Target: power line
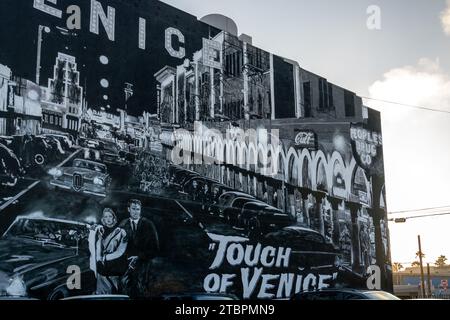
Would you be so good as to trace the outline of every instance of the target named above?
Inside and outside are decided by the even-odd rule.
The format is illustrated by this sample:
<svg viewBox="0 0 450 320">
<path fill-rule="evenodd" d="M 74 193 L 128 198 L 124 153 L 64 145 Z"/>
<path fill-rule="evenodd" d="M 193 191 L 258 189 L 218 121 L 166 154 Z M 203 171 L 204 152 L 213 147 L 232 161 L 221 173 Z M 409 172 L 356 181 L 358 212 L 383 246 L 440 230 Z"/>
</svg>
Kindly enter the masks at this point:
<svg viewBox="0 0 450 320">
<path fill-rule="evenodd" d="M 381 102 L 398 105 L 404 106 L 406 107 L 418 109 L 428 111 L 437 112 L 441 113 L 450 114 L 450 111 L 443 110 L 439 109 L 430 108 L 426 107 L 413 105 L 407 104 L 391 101 L 373 98 L 372 98 L 361 96 L 361 98 L 369 100 Z"/>
<path fill-rule="evenodd" d="M 397 223 L 406 223 L 407 221 L 407 220 L 423 218 L 428 218 L 432 217 L 445 216 L 450 215 L 450 212 L 445 212 L 447 213 L 440 213 L 424 215 L 413 216 L 407 217 L 387 219 L 390 221 Z"/>
<path fill-rule="evenodd" d="M 392 215 L 395 214 L 409 213 L 416 212 L 426 211 L 433 210 L 442 209 L 446 209 L 450 208 L 450 205 L 446 205 L 448 206 L 436 207 L 434 207 L 421 209 L 411 210 L 397 211 L 389 212 L 388 214 Z"/>
<path fill-rule="evenodd" d="M 450 215 L 450 212 L 446 212 L 448 213 L 440 213 L 434 214 L 422 215 L 407 217 L 405 219 L 409 220 L 409 219 L 424 218 L 440 216 Z"/>
</svg>

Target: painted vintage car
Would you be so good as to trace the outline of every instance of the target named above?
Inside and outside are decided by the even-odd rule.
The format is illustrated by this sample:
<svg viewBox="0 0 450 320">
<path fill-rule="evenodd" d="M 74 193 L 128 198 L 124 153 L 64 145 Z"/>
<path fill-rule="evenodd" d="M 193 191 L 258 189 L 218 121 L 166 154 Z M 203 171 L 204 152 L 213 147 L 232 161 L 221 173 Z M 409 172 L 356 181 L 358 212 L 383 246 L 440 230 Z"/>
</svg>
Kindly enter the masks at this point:
<svg viewBox="0 0 450 320">
<path fill-rule="evenodd" d="M 16 185 L 19 177 L 23 175 L 24 171 L 20 162 L 16 155 L 7 147 L 0 142 L 0 186 L 7 186 L 11 187 Z"/>
<path fill-rule="evenodd" d="M 0 137 L 0 142 L 9 148 L 17 157 L 21 162 L 22 166 L 27 169 L 30 169 L 38 167 L 45 166 L 49 161 L 54 160 L 56 156 L 59 152 L 52 145 L 48 143 L 44 137 L 29 135 L 17 135 L 13 136 L 4 136 Z"/>
<path fill-rule="evenodd" d="M 258 237 L 262 235 L 270 233 L 295 224 L 296 222 L 290 215 L 279 209 L 271 206 L 261 201 L 256 200 L 253 202 L 248 202 L 243 205 L 237 219 L 237 227 L 242 228 L 246 231 L 247 236 L 252 237 Z"/>
<path fill-rule="evenodd" d="M 355 300 L 402 300 L 391 293 L 385 291 L 373 290 L 367 290 L 343 288 L 341 289 L 327 289 L 316 291 L 312 291 L 299 293 L 293 296 L 290 300 L 297 301 L 312 301 L 316 300 L 325 301 L 332 301 Z"/>
<path fill-rule="evenodd" d="M 107 168 L 105 164 L 89 160 L 81 159 L 75 159 L 72 165 L 67 167 L 57 167 L 50 170 L 49 173 L 53 178 L 50 182 L 51 187 L 64 189 L 86 194 L 102 197 L 106 197 L 109 186 L 111 181 L 111 177 L 108 173 Z"/>
<path fill-rule="evenodd" d="M 96 161 L 100 161 L 106 165 L 109 169 L 114 168 L 123 168 L 133 164 L 136 159 L 136 154 L 133 153 L 121 148 L 118 144 L 110 141 L 90 140 L 92 142 L 84 143 L 83 149 L 84 159 Z"/>
<path fill-rule="evenodd" d="M 326 242 L 325 237 L 320 233 L 307 227 L 297 226 L 289 226 L 265 235 L 261 241 L 265 244 L 277 247 L 292 248 L 291 262 L 302 268 L 310 270 L 323 270 L 336 269 L 341 267 L 342 260 L 339 251 L 334 248 L 332 244 Z"/>
<path fill-rule="evenodd" d="M 95 291 L 95 276 L 90 267 L 90 257 L 88 241 L 89 237 L 89 226 L 81 223 L 40 217 L 23 217 L 19 216 L 0 239 L 0 300 L 15 298 L 24 299 L 55 300 L 75 296 L 90 294 Z M 81 290 L 72 290 L 66 285 L 74 267 L 80 270 Z"/>
<path fill-rule="evenodd" d="M 125 167 L 133 163 L 135 160 L 136 155 L 131 152 L 122 149 L 115 143 L 106 141 L 102 141 L 99 147 L 100 155 L 102 162 L 108 165 L 108 166 Z"/>
<path fill-rule="evenodd" d="M 58 140 L 64 150 L 70 150 L 75 146 L 70 138 L 70 136 L 68 136 L 61 134 L 43 134 L 43 136 L 53 138 Z"/>
</svg>

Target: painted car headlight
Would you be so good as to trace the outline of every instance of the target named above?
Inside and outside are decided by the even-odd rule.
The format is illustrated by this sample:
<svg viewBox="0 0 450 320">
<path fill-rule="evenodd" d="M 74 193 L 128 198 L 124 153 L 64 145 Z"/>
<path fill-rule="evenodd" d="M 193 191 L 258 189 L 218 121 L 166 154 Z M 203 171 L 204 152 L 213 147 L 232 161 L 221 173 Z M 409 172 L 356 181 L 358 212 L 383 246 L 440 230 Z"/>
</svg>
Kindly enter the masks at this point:
<svg viewBox="0 0 450 320">
<path fill-rule="evenodd" d="M 7 287 L 6 292 L 8 296 L 17 297 L 24 297 L 27 295 L 27 291 L 25 283 L 21 277 L 17 276 L 15 276 L 11 281 L 9 286 Z"/>
<path fill-rule="evenodd" d="M 104 185 L 104 180 L 100 178 L 95 178 L 94 180 L 94 184 L 98 185 L 102 185 L 100 186 Z"/>
<path fill-rule="evenodd" d="M 61 177 L 63 174 L 62 170 L 61 170 L 57 168 L 54 168 L 50 170 L 49 173 L 51 175 L 55 177 Z"/>
</svg>

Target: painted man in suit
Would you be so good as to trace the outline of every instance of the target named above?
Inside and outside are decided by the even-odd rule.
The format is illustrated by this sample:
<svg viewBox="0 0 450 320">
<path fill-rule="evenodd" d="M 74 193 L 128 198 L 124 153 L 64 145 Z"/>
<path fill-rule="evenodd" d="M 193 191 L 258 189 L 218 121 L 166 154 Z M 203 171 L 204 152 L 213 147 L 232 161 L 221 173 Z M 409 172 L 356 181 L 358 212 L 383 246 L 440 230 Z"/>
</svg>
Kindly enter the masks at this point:
<svg viewBox="0 0 450 320">
<path fill-rule="evenodd" d="M 142 205 L 140 200 L 133 199 L 128 202 L 128 210 L 130 217 L 121 222 L 120 227 L 127 232 L 128 243 L 126 252 L 129 262 L 129 269 L 123 279 L 123 283 L 129 296 L 134 299 L 145 298 L 148 286 L 149 272 L 151 261 L 157 254 L 159 250 L 159 237 L 154 223 L 146 218 L 142 217 Z"/>
</svg>

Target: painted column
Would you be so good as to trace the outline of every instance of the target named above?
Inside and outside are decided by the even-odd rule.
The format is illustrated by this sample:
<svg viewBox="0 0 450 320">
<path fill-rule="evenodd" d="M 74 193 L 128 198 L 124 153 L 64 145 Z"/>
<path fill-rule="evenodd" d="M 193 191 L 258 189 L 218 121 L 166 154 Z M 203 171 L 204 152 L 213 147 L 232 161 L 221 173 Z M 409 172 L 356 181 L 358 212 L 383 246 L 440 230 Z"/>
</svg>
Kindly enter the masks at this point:
<svg viewBox="0 0 450 320">
<path fill-rule="evenodd" d="M 215 99 L 216 97 L 214 84 L 215 76 L 215 71 L 213 67 L 210 67 L 210 101 L 210 116 L 213 120 L 215 116 Z"/>
<path fill-rule="evenodd" d="M 318 221 L 318 229 L 317 231 L 321 233 L 324 237 L 325 235 L 324 216 L 323 217 L 322 208 L 322 202 L 325 198 L 326 194 L 322 192 L 314 192 L 312 193 L 315 199 L 316 200 L 314 213 L 315 215 L 314 219 Z"/>
<path fill-rule="evenodd" d="M 301 90 L 301 84 L 300 69 L 298 66 L 294 66 L 294 71 L 295 91 L 295 97 L 296 113 L 296 117 L 298 118 L 303 118 L 301 106 L 302 101 Z"/>
<path fill-rule="evenodd" d="M 64 93 L 65 97 L 64 98 L 64 108 L 62 111 L 62 127 L 63 129 L 67 129 L 68 127 L 67 121 L 68 105 L 68 91 L 69 71 L 69 62 L 66 58 L 65 63 L 65 68 L 64 87 L 65 85 Z"/>
<path fill-rule="evenodd" d="M 372 180 L 373 192 L 373 209 L 368 210 L 372 216 L 375 229 L 375 234 L 376 256 L 377 264 L 381 270 L 381 275 L 383 280 L 382 285 L 383 290 L 393 290 L 392 276 L 387 272 L 386 267 L 387 263 L 390 259 L 389 252 L 385 252 L 385 249 L 383 235 L 383 231 L 381 227 L 382 221 L 384 221 L 386 237 L 388 237 L 387 213 L 384 209 L 380 208 L 380 201 L 384 183 L 384 179 L 374 176 Z M 387 238 L 387 242 L 389 247 L 389 238 Z"/>
<path fill-rule="evenodd" d="M 200 120 L 200 106 L 199 87 L 199 66 L 197 61 L 195 64 L 195 120 L 198 121 Z"/>
<path fill-rule="evenodd" d="M 360 268 L 361 261 L 360 260 L 360 249 L 359 232 L 358 217 L 358 213 L 361 208 L 361 204 L 352 203 L 348 202 L 347 204 L 346 202 L 347 207 L 349 208 L 351 213 L 352 231 L 352 246 L 353 266 L 353 270 L 357 272 L 361 271 Z"/>
<path fill-rule="evenodd" d="M 179 115 L 178 96 L 178 76 L 176 73 L 173 77 L 173 100 L 174 119 L 174 123 L 178 124 L 179 122 Z"/>
<path fill-rule="evenodd" d="M 309 227 L 311 227 L 311 218 L 309 214 L 309 209 L 307 203 L 310 194 L 311 194 L 309 190 L 302 188 L 300 188 L 300 190 L 302 201 L 302 208 L 304 219 L 304 223 Z"/>
<path fill-rule="evenodd" d="M 270 76 L 271 94 L 271 120 L 275 120 L 275 97 L 274 86 L 275 88 L 274 79 L 274 65 L 273 54 L 270 54 Z"/>
<path fill-rule="evenodd" d="M 244 62 L 243 60 L 244 66 L 243 76 L 244 80 L 244 86 L 243 90 L 244 98 L 244 104 L 245 120 L 250 120 L 250 116 L 249 111 L 250 113 L 249 106 L 249 86 L 248 65 L 247 44 L 245 41 L 243 44 L 243 56 Z"/>
<path fill-rule="evenodd" d="M 339 219 L 339 206 L 342 202 L 343 200 L 331 197 L 328 197 L 328 201 L 330 202 L 332 209 L 332 220 L 333 226 L 332 241 L 336 248 L 339 247 L 340 230 Z"/>
<path fill-rule="evenodd" d="M 223 110 L 224 102 L 224 82 L 223 69 L 222 69 L 218 72 L 220 72 L 220 98 L 219 96 L 220 104 L 220 112 L 223 116 L 224 112 L 224 108 Z"/>
<path fill-rule="evenodd" d="M 183 87 L 184 85 L 183 92 L 183 96 L 184 116 L 183 123 L 187 123 L 188 117 L 188 105 L 187 88 L 187 84 L 188 78 L 186 72 L 184 75 Z"/>
</svg>

